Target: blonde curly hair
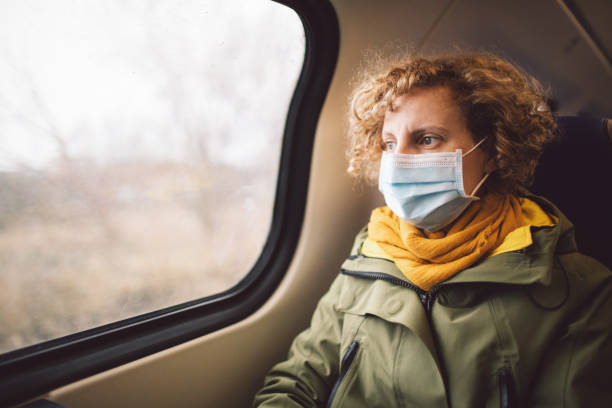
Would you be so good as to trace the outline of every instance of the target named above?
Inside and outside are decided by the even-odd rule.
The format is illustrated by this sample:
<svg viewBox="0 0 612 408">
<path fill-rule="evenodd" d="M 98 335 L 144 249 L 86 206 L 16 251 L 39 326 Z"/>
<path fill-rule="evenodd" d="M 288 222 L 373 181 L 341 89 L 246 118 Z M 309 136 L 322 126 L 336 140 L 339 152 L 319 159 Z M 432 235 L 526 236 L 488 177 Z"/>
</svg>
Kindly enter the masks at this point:
<svg viewBox="0 0 612 408">
<path fill-rule="evenodd" d="M 352 93 L 349 117 L 349 129 L 350 147 L 348 153 L 349 164 L 348 173 L 359 179 L 374 183 L 376 181 L 383 144 L 381 135 L 385 114 L 396 97 L 407 93 L 411 90 L 442 86 L 448 87 L 466 118 L 467 127 L 476 142 L 487 136 L 481 147 L 495 162 L 496 168 L 487 181 L 488 189 L 503 193 L 514 193 L 529 185 L 541 153 L 543 145 L 552 139 L 556 125 L 547 103 L 547 95 L 537 80 L 514 65 L 498 56 L 486 53 L 463 53 L 431 57 L 413 57 L 398 63 L 389 64 L 381 73 L 368 75 Z"/>
</svg>

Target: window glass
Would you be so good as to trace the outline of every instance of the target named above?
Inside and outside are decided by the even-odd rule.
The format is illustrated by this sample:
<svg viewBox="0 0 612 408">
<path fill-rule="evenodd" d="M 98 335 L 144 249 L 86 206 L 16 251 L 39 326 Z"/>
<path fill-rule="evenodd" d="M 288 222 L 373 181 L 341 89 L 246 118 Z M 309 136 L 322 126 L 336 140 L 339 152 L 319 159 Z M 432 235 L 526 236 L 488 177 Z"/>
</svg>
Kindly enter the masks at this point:
<svg viewBox="0 0 612 408">
<path fill-rule="evenodd" d="M 261 251 L 270 226 L 285 116 L 303 61 L 305 42 L 302 24 L 294 11 L 272 1 L 164 0 L 5 0 L 0 3 L 0 291 L 0 353 L 229 289 L 246 275 Z"/>
</svg>

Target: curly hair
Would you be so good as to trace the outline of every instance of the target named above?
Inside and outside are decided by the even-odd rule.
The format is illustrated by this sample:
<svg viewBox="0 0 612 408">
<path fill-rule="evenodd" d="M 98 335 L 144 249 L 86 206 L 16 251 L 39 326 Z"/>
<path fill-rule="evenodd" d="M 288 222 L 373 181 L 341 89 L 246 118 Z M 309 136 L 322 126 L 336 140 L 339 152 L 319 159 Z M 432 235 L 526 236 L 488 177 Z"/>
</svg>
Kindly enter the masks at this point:
<svg viewBox="0 0 612 408">
<path fill-rule="evenodd" d="M 349 117 L 349 129 L 350 147 L 348 152 L 349 164 L 348 173 L 360 179 L 375 183 L 383 147 L 381 135 L 385 114 L 395 98 L 416 89 L 444 86 L 450 89 L 456 102 L 465 116 L 468 129 L 476 142 L 487 136 L 486 140 L 481 146 L 494 161 L 497 169 L 491 174 L 487 183 L 488 189 L 502 193 L 514 193 L 530 184 L 544 144 L 552 139 L 556 125 L 547 103 L 547 95 L 540 83 L 511 63 L 495 55 L 484 53 L 463 53 L 430 57 L 414 57 L 399 63 L 390 64 L 382 73 L 368 76 L 352 93 Z"/>
</svg>

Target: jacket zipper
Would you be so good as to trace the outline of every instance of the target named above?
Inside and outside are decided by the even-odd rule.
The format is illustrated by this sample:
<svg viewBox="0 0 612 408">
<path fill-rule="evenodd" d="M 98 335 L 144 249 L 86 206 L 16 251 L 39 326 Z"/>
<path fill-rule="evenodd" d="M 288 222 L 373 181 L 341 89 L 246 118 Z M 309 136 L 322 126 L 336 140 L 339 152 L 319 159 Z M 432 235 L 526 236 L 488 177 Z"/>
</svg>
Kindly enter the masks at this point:
<svg viewBox="0 0 612 408">
<path fill-rule="evenodd" d="M 436 285 L 428 292 L 411 283 L 391 275 L 377 272 L 357 272 L 341 269 L 341 273 L 350 276 L 384 280 L 391 283 L 413 290 L 417 295 L 421 302 L 425 310 L 427 318 L 430 324 L 432 318 L 431 314 L 435 299 L 442 285 L 438 284 Z M 441 368 L 445 389 L 448 389 L 447 384 L 447 380 L 445 377 L 443 368 Z M 451 407 L 448 392 L 446 395 L 447 406 Z M 436 352 L 438 352 L 438 347 L 437 340 L 434 339 L 435 343 Z"/>
<path fill-rule="evenodd" d="M 430 317 L 434 302 L 441 286 L 442 285 L 435 285 L 429 292 L 425 291 L 417 286 L 406 281 L 387 274 L 375 272 L 356 272 L 343 269 L 342 268 L 341 273 L 350 276 L 384 280 L 397 285 L 411 289 L 416 292 L 426 312 L 428 317 Z"/>
<path fill-rule="evenodd" d="M 499 372 L 500 401 L 500 408 L 510 408 L 516 406 L 516 393 L 514 385 L 514 380 L 511 373 L 509 369 L 505 367 L 502 367 Z"/>
<path fill-rule="evenodd" d="M 442 285 L 436 285 L 428 292 L 408 282 L 388 274 L 372 272 L 357 272 L 341 269 L 341 273 L 350 276 L 384 280 L 397 285 L 411 289 L 416 293 L 425 309 L 428 319 L 431 319 L 431 313 L 435 299 Z M 511 408 L 516 406 L 516 391 L 513 376 L 508 368 L 504 367 L 499 371 L 500 401 L 500 408 Z M 336 383 L 332 396 L 336 388 L 339 383 Z"/>
<path fill-rule="evenodd" d="M 327 402 L 327 408 L 331 407 L 333 400 L 338 389 L 340 385 L 347 373 L 356 355 L 360 345 L 358 341 L 354 340 L 349 346 L 342 360 L 340 374 L 333 387 Z"/>
</svg>

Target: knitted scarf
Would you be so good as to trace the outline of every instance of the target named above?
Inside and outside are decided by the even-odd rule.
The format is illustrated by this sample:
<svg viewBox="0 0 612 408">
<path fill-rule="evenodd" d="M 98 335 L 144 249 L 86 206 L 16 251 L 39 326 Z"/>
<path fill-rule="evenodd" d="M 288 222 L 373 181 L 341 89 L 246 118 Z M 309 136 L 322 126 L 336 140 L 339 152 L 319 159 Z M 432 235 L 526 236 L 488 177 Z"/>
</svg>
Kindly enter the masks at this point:
<svg viewBox="0 0 612 408">
<path fill-rule="evenodd" d="M 430 232 L 419 229 L 400 219 L 387 207 L 380 207 L 373 210 L 368 227 L 369 238 L 378 244 L 381 249 L 392 258 L 399 269 L 410 281 L 422 289 L 428 291 L 436 284 L 448 279 L 460 271 L 470 266 L 501 244 L 507 234 L 522 225 L 521 206 L 518 198 L 514 196 L 489 193 L 479 200 L 474 202 L 449 226 L 440 231 Z"/>
</svg>

